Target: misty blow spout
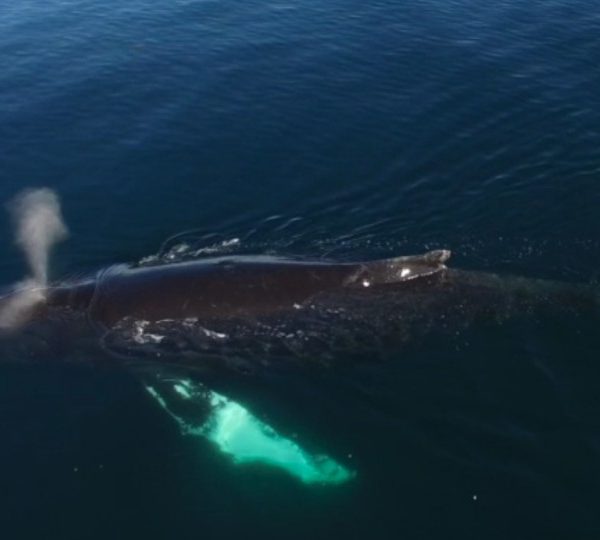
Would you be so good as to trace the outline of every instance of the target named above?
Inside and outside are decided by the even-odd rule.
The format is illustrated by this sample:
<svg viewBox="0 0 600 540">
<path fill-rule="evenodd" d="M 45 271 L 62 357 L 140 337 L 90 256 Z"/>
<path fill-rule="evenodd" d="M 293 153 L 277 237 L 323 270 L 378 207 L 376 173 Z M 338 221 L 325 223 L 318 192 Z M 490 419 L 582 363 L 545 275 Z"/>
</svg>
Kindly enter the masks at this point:
<svg viewBox="0 0 600 540">
<path fill-rule="evenodd" d="M 7 330 L 19 327 L 29 319 L 46 300 L 46 290 L 48 283 L 48 268 L 50 251 L 55 244 L 66 238 L 68 231 L 62 217 L 59 199 L 53 191 L 47 188 L 26 190 L 13 199 L 8 205 L 15 230 L 15 242 L 23 252 L 31 274 L 0 299 L 0 329 Z"/>
</svg>

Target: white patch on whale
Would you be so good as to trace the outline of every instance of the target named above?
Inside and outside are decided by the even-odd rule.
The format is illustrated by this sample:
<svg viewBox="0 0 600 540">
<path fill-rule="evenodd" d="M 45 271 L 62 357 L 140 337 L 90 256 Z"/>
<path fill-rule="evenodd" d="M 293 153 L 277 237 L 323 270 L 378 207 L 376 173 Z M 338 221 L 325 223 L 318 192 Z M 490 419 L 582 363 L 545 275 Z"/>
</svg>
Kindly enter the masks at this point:
<svg viewBox="0 0 600 540">
<path fill-rule="evenodd" d="M 146 331 L 146 327 L 150 324 L 149 321 L 139 320 L 135 321 L 132 338 L 137 344 L 160 343 L 164 338 L 164 336 L 147 332 Z"/>
</svg>

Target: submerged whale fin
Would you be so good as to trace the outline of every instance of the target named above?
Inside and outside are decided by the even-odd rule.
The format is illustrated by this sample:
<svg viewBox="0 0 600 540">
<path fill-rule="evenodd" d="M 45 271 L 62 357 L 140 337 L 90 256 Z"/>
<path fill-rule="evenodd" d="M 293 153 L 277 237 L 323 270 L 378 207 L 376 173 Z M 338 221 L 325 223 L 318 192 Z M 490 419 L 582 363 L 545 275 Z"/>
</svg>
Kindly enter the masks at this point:
<svg viewBox="0 0 600 540">
<path fill-rule="evenodd" d="M 311 453 L 301 447 L 299 443 L 283 436 L 272 427 L 260 420 L 241 404 L 223 395 L 213 391 L 204 385 L 184 376 L 157 371 L 144 370 L 141 377 L 146 390 L 175 421 L 184 435 L 200 437 L 210 442 L 221 452 L 238 465 L 249 464 L 263 464 L 283 471 L 306 484 L 341 484 L 353 478 L 353 473 L 327 455 Z"/>
<path fill-rule="evenodd" d="M 418 278 L 426 277 L 444 270 L 446 268 L 445 263 L 452 253 L 448 250 L 434 250 L 421 255 L 409 256 L 404 256 L 374 261 L 362 264 L 359 269 L 348 281 L 347 285 L 355 285 L 366 287 L 374 285 L 400 283 Z"/>
</svg>

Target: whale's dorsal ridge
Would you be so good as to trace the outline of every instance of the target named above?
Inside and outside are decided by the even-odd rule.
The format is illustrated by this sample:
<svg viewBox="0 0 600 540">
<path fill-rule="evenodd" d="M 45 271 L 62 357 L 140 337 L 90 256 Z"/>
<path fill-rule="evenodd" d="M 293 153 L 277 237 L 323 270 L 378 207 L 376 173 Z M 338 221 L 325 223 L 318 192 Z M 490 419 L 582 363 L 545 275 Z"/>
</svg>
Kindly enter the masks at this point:
<svg viewBox="0 0 600 540">
<path fill-rule="evenodd" d="M 352 275 L 346 285 L 368 287 L 374 285 L 398 283 L 428 276 L 444 270 L 446 268 L 445 263 L 451 256 L 451 250 L 440 249 L 431 251 L 424 254 L 408 256 L 403 256 L 364 263 L 358 272 Z"/>
<path fill-rule="evenodd" d="M 429 264 L 437 265 L 441 265 L 445 263 L 451 256 L 451 251 L 446 249 L 441 249 L 437 250 L 433 250 L 428 252 L 423 255 L 414 257 L 414 258 L 418 259 L 420 258 L 424 260 Z"/>
</svg>

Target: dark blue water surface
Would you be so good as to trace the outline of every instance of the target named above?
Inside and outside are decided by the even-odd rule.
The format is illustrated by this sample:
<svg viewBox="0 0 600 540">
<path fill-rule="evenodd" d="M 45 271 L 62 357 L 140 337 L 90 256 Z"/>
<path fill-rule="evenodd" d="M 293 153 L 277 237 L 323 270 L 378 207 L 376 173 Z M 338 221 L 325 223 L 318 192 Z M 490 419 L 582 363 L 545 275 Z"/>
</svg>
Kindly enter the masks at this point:
<svg viewBox="0 0 600 540">
<path fill-rule="evenodd" d="M 600 260 L 600 4 L 587 0 L 420 0 L 330 1 L 250 0 L 21 0 L 0 3 L 0 200 L 5 201 L 27 186 L 50 186 L 60 194 L 71 235 L 52 260 L 53 277 L 153 256 L 170 236 L 190 230 L 208 246 L 238 239 L 229 252 L 267 253 L 347 259 L 392 256 L 443 247 L 453 249 L 452 266 L 573 282 L 598 283 Z M 0 364 L 0 538 L 445 538 L 600 538 L 600 361 L 597 320 L 570 314 L 546 320 L 471 327 L 452 336 L 439 335 L 387 353 L 387 362 L 365 363 L 339 377 L 331 371 L 291 383 L 287 400 L 248 393 L 257 413 L 316 442 L 358 472 L 355 480 L 342 486 L 305 486 L 277 471 L 235 466 L 207 444 L 183 436 L 130 375 L 120 372 L 113 359 L 93 366 L 60 351 L 43 362 L 27 362 L 27 351 Z M 14 283 L 25 271 L 7 220 L 1 222 L 0 283 Z"/>
</svg>

